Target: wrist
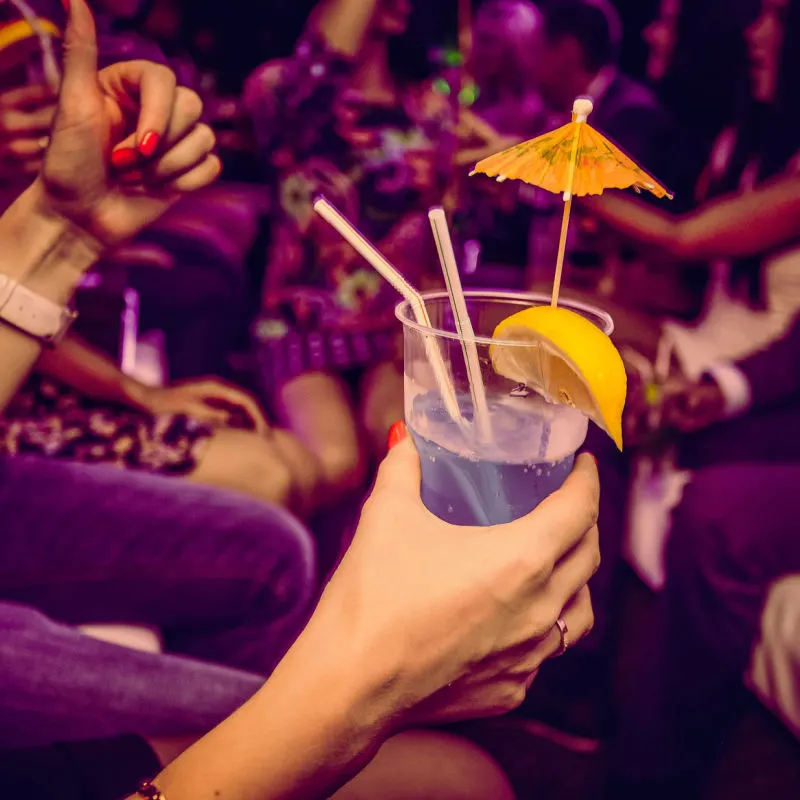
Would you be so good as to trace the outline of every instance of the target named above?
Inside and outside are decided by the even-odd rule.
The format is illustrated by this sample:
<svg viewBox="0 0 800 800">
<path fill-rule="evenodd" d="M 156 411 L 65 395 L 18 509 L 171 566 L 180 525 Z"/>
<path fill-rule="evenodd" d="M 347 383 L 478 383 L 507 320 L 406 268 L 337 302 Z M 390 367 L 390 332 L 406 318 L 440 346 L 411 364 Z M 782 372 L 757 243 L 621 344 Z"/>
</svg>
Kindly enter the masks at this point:
<svg viewBox="0 0 800 800">
<path fill-rule="evenodd" d="M 123 374 L 120 383 L 120 392 L 122 401 L 127 405 L 142 411 L 152 412 L 152 396 L 154 389 L 129 376 Z"/>
<path fill-rule="evenodd" d="M 284 693 L 290 684 L 307 697 L 309 690 L 320 693 L 314 705 L 322 715 L 321 723 L 339 729 L 340 735 L 336 740 L 348 749 L 339 754 L 343 758 L 358 759 L 361 754 L 372 751 L 391 735 L 396 725 L 400 704 L 396 701 L 394 689 L 395 681 L 391 671 L 383 668 L 381 659 L 374 649 L 358 647 L 354 637 L 337 627 L 327 624 L 319 608 L 309 624 L 297 640 L 264 688 L 265 692 L 278 690 Z M 287 686 L 281 689 L 277 684 L 285 679 Z"/>
<path fill-rule="evenodd" d="M 389 734 L 388 717 L 378 711 L 370 681 L 364 679 L 362 665 L 347 656 L 348 642 L 326 634 L 325 626 L 316 626 L 316 615 L 260 690 L 233 715 L 162 772 L 155 782 L 165 795 L 176 800 L 211 800 L 224 788 L 226 797 L 267 797 L 296 798 L 329 797 L 367 764 Z"/>
<path fill-rule="evenodd" d="M 85 274 L 96 261 L 104 249 L 99 241 L 52 209 L 38 178 L 21 194 L 0 219 L 0 238 L 5 242 L 0 257 L 0 271 L 55 302 L 67 303 Z"/>
</svg>

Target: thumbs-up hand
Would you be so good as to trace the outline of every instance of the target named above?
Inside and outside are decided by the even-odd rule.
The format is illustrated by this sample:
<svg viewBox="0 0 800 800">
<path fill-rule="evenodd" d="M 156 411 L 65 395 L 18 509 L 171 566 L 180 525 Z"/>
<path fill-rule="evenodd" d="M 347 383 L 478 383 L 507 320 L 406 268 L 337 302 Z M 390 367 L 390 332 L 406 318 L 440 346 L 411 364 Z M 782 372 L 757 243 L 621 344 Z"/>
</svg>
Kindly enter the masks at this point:
<svg viewBox="0 0 800 800">
<path fill-rule="evenodd" d="M 96 29 L 86 0 L 71 0 L 69 18 L 64 40 L 63 78 L 49 145 L 40 176 L 48 209 L 84 230 L 103 247 L 126 240 L 154 221 L 183 194 L 211 184 L 219 175 L 221 163 L 212 152 L 216 140 L 210 128 L 200 122 L 202 103 L 196 93 L 176 85 L 175 75 L 166 67 L 145 61 L 124 62 L 98 71 Z"/>
</svg>

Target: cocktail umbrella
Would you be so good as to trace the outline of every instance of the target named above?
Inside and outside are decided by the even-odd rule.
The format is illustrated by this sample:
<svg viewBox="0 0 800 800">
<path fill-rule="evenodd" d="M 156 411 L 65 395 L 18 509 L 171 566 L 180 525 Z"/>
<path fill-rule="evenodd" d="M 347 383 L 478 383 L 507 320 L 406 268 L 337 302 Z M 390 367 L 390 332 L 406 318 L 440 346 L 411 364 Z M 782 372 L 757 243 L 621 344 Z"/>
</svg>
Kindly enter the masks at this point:
<svg viewBox="0 0 800 800">
<path fill-rule="evenodd" d="M 672 197 L 672 193 L 646 172 L 616 146 L 588 124 L 587 119 L 594 107 L 588 98 L 578 98 L 573 105 L 572 122 L 556 130 L 509 148 L 479 162 L 471 174 L 481 173 L 498 180 L 517 179 L 557 194 L 563 192 L 564 210 L 551 305 L 557 305 L 563 268 L 573 196 L 598 195 L 611 188 L 621 189 L 632 188 L 638 192 L 646 190 L 658 197 Z"/>
</svg>

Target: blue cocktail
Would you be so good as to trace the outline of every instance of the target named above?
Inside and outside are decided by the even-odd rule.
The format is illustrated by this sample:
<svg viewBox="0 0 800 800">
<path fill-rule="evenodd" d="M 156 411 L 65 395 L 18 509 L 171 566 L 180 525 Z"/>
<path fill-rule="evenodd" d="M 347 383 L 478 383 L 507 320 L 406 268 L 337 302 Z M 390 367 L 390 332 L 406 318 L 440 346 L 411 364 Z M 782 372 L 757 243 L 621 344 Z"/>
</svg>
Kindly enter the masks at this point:
<svg viewBox="0 0 800 800">
<path fill-rule="evenodd" d="M 549 299 L 537 295 L 468 292 L 464 294 L 476 334 L 476 342 L 489 406 L 490 436 L 480 436 L 479 427 L 471 423 L 474 415 L 460 339 L 455 332 L 449 300 L 445 293 L 431 293 L 424 297 L 433 328 L 417 326 L 406 303 L 398 307 L 398 317 L 403 321 L 405 333 L 405 399 L 406 421 L 421 458 L 423 503 L 437 516 L 454 524 L 486 526 L 508 522 L 525 515 L 564 483 L 573 466 L 575 454 L 585 439 L 588 423 L 584 414 L 571 407 L 550 403 L 528 388 L 513 383 L 494 372 L 489 347 L 526 346 L 515 342 L 491 342 L 490 336 L 500 321 L 523 308 L 544 303 Z M 442 402 L 440 389 L 428 360 L 431 338 L 435 339 L 454 383 L 462 419 L 454 420 Z M 610 318 L 590 308 L 568 303 L 564 304 L 584 314 L 610 333 Z"/>
</svg>

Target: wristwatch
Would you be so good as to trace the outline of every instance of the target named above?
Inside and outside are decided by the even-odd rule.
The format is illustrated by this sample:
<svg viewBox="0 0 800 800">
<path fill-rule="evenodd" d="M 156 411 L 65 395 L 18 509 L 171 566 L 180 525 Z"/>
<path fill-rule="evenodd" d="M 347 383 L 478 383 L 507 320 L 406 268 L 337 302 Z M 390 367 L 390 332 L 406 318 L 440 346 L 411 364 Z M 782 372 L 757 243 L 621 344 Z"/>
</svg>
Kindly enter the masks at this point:
<svg viewBox="0 0 800 800">
<path fill-rule="evenodd" d="M 6 275 L 0 274 L 0 321 L 18 330 L 50 347 L 55 346 L 65 335 L 76 318 L 77 312 L 59 305 L 36 293 Z"/>
</svg>

